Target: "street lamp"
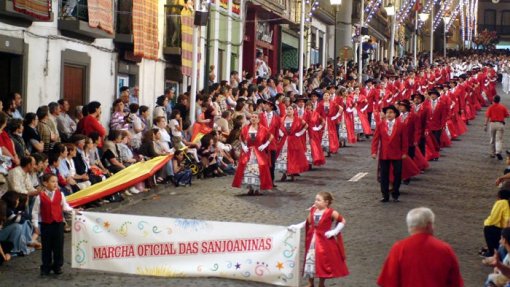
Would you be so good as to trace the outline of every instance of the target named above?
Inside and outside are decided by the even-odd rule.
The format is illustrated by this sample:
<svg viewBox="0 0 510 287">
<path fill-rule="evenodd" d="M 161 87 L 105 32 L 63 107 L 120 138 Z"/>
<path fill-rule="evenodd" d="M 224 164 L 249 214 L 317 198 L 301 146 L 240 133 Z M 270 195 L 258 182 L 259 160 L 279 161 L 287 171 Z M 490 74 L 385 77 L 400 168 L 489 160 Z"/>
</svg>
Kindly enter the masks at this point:
<svg viewBox="0 0 510 287">
<path fill-rule="evenodd" d="M 338 11 L 337 7 L 342 4 L 342 0 L 330 0 L 330 4 L 335 7 L 334 12 L 335 10 L 335 15 L 334 34 L 334 62 L 333 60 L 334 66 L 334 76 L 333 78 L 334 84 L 336 87 L 337 81 L 337 34 L 337 23 L 338 25 L 337 17 Z"/>
<path fill-rule="evenodd" d="M 418 28 L 418 18 L 421 22 L 425 22 L 428 18 L 429 15 L 426 13 L 420 13 L 416 12 L 415 15 L 415 25 L 414 42 L 413 53 L 414 67 L 416 68 L 418 63 L 417 62 L 417 46 Z"/>
<path fill-rule="evenodd" d="M 395 31 L 395 18 L 396 10 L 395 6 L 391 3 L 389 3 L 385 8 L 387 15 L 391 17 L 391 33 L 390 46 L 389 65 L 392 66 L 393 64 L 394 51 Z"/>
<path fill-rule="evenodd" d="M 447 15 L 445 15 L 444 17 L 443 15 L 444 27 L 444 56 L 445 59 L 447 55 L 447 40 L 446 36 L 447 30 L 447 26 L 451 19 L 451 16 Z"/>
</svg>

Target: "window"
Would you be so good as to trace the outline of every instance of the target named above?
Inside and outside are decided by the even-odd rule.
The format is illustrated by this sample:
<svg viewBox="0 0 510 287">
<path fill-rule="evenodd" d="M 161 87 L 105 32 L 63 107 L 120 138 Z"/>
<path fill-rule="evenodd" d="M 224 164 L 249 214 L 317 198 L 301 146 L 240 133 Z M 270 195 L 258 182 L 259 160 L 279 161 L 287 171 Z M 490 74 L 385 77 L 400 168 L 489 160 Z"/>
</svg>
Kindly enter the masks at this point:
<svg viewBox="0 0 510 287">
<path fill-rule="evenodd" d="M 488 9 L 487 8 L 484 12 L 484 25 L 490 25 L 492 26 L 496 25 L 496 10 Z"/>
</svg>

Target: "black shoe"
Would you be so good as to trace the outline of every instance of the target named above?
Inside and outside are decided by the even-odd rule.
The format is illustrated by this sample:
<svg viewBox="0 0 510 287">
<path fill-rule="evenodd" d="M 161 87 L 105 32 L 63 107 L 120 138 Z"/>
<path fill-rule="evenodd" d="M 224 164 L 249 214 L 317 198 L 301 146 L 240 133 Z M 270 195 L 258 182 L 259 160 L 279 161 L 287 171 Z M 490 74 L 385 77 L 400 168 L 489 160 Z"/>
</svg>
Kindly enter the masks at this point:
<svg viewBox="0 0 510 287">
<path fill-rule="evenodd" d="M 379 201 L 384 203 L 386 202 L 389 202 L 389 198 L 383 198 Z"/>
<path fill-rule="evenodd" d="M 403 182 L 405 185 L 409 185 L 410 183 L 410 179 L 406 179 L 408 180 L 404 180 Z"/>
<path fill-rule="evenodd" d="M 54 272 L 54 274 L 59 275 L 63 273 L 63 272 L 62 268 L 57 268 L 53 270 Z"/>
<path fill-rule="evenodd" d="M 501 154 L 496 154 L 497 159 L 499 160 L 503 160 L 503 158 Z"/>
</svg>

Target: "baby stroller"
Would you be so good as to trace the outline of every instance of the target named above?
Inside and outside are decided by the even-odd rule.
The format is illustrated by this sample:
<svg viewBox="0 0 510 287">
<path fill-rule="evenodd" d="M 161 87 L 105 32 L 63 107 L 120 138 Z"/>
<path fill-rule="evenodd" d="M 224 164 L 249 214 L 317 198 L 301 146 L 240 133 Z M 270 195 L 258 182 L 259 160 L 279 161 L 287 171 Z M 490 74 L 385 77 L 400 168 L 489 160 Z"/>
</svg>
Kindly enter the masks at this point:
<svg viewBox="0 0 510 287">
<path fill-rule="evenodd" d="M 179 150 L 183 150 L 184 157 L 184 161 L 185 167 L 190 169 L 192 173 L 193 177 L 202 174 L 204 168 L 201 162 L 197 162 L 194 157 L 194 156 L 188 153 L 187 151 L 188 147 L 185 146 Z"/>
</svg>

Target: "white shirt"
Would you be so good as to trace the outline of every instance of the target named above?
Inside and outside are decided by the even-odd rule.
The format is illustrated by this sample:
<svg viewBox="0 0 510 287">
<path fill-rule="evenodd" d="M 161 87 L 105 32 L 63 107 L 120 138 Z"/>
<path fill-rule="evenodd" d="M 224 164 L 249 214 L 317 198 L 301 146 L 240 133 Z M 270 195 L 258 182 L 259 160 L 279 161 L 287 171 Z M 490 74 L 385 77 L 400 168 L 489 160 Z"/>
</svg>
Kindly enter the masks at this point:
<svg viewBox="0 0 510 287">
<path fill-rule="evenodd" d="M 388 135 L 391 136 L 392 132 L 395 122 L 394 118 L 393 120 L 390 121 L 390 120 L 387 121 L 388 127 Z"/>
<path fill-rule="evenodd" d="M 37 196 L 35 199 L 33 208 L 32 213 L 32 220 L 33 226 L 37 228 L 39 225 L 40 220 L 41 222 L 40 211 L 40 196 Z M 68 212 L 74 211 L 73 210 L 73 209 L 67 202 L 65 198 L 65 196 L 62 192 L 61 197 L 62 198 L 61 203 L 61 204 L 63 211 Z M 48 197 L 49 197 L 52 201 L 54 196 L 54 192 L 61 192 L 59 189 L 58 189 L 53 192 L 49 191 L 45 189 L 43 192 L 45 192 Z"/>
</svg>

